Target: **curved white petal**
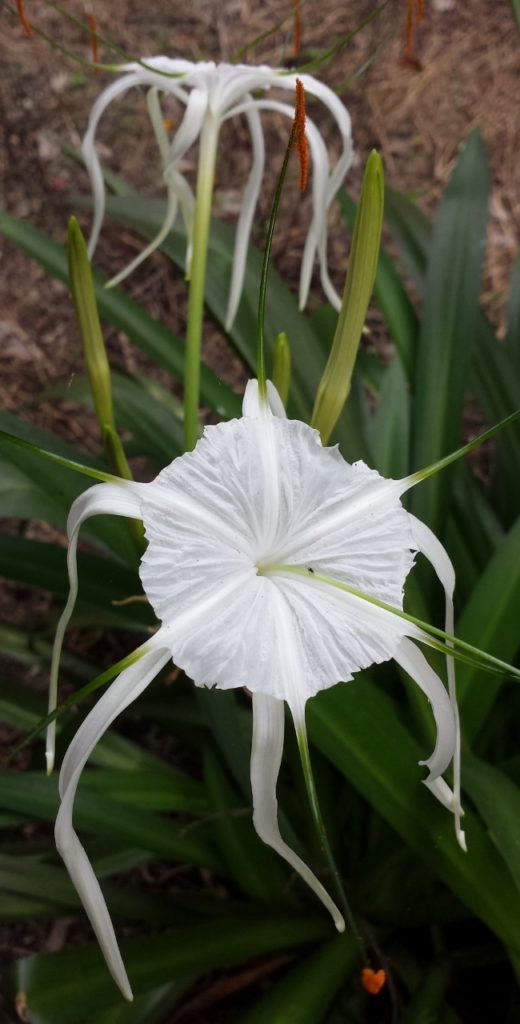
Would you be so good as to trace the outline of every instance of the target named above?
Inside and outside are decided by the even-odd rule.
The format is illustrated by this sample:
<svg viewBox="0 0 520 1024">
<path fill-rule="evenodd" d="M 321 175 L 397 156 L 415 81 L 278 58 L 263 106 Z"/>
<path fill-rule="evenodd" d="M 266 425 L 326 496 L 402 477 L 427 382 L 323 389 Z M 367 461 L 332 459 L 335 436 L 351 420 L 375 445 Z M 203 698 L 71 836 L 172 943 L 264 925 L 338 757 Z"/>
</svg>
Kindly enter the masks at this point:
<svg viewBox="0 0 520 1024">
<path fill-rule="evenodd" d="M 143 77 L 142 71 L 138 70 L 112 83 L 95 102 L 90 113 L 88 128 L 83 140 L 81 147 L 86 168 L 89 175 L 93 195 L 94 209 L 93 223 L 88 246 L 88 255 L 91 260 L 96 247 L 105 210 L 105 187 L 100 162 L 95 147 L 95 135 L 99 121 L 106 108 L 114 99 L 142 81 Z"/>
<path fill-rule="evenodd" d="M 194 89 L 189 95 L 184 115 L 180 125 L 173 137 L 170 147 L 169 164 L 175 165 L 181 160 L 200 134 L 208 105 L 208 95 L 200 89 Z"/>
<path fill-rule="evenodd" d="M 455 573 L 454 568 L 444 547 L 428 526 L 414 516 L 410 516 L 414 538 L 418 549 L 428 558 L 445 591 L 445 632 L 454 635 L 454 608 L 453 597 L 455 586 Z M 459 713 L 456 692 L 455 666 L 453 657 L 446 657 L 449 696 L 456 725 L 456 739 L 453 763 L 454 785 L 452 808 L 455 818 L 455 829 L 458 842 L 462 849 L 466 850 L 465 834 L 461 827 L 462 808 L 461 803 L 461 742 Z"/>
<path fill-rule="evenodd" d="M 425 694 L 431 705 L 437 728 L 437 737 L 434 751 L 428 759 L 420 762 L 429 768 L 429 778 L 425 781 L 430 782 L 442 775 L 452 762 L 455 750 L 457 727 L 450 699 L 441 681 L 418 648 L 407 639 L 402 639 L 394 655 L 395 660 L 411 677 Z"/>
<path fill-rule="evenodd" d="M 258 418 L 261 413 L 261 406 L 260 402 L 258 380 L 252 379 L 247 382 L 243 400 L 242 411 L 244 417 L 254 418 Z M 276 388 L 272 382 L 268 380 L 266 383 L 267 387 L 267 398 L 270 410 L 276 416 L 283 419 L 287 419 L 287 414 L 285 408 Z"/>
<path fill-rule="evenodd" d="M 186 248 L 186 276 L 189 280 L 191 269 L 191 264 L 193 253 L 193 240 L 195 205 L 195 196 L 189 184 L 182 174 L 177 169 L 171 169 L 169 174 L 179 202 L 184 223 L 187 243 Z"/>
<path fill-rule="evenodd" d="M 177 212 L 178 200 L 174 185 L 168 182 L 168 190 L 165 217 L 162 225 L 159 231 L 152 241 L 124 268 L 107 282 L 106 288 L 115 287 L 134 272 L 140 264 L 144 261 L 157 249 L 158 249 L 171 230 L 174 224 Z"/>
<path fill-rule="evenodd" d="M 163 168 L 167 165 L 170 153 L 170 146 L 169 139 L 164 124 L 163 112 L 161 106 L 159 89 L 155 86 L 150 88 L 147 94 L 147 104 L 149 117 L 156 139 L 163 164 Z"/>
<path fill-rule="evenodd" d="M 132 1000 L 133 996 L 121 956 L 108 910 L 98 882 L 87 856 L 74 830 L 72 820 L 75 795 L 82 770 L 93 749 L 115 718 L 139 696 L 170 658 L 169 651 L 157 646 L 160 642 L 159 635 L 141 649 L 139 660 L 121 673 L 99 700 L 79 728 L 66 753 L 60 773 L 59 786 L 61 801 L 55 827 L 56 845 L 86 911 L 113 979 L 126 999 Z"/>
<path fill-rule="evenodd" d="M 97 243 L 105 211 L 105 189 L 101 165 L 95 149 L 95 136 L 100 118 L 112 101 L 134 86 L 143 85 L 155 86 L 163 91 L 169 91 L 182 101 L 186 99 L 183 90 L 179 88 L 177 79 L 168 79 L 137 64 L 132 64 L 125 67 L 125 76 L 110 84 L 93 104 L 86 133 L 82 143 L 82 152 L 91 183 L 94 205 L 93 223 L 88 246 L 89 259 L 92 259 Z M 192 67 L 191 62 L 171 61 L 169 66 L 178 69 L 171 74 L 181 73 L 184 66 Z M 154 60 L 159 69 L 162 58 Z M 152 59 L 149 64 L 155 63 Z"/>
<path fill-rule="evenodd" d="M 259 694 L 253 694 L 253 734 L 251 758 L 251 781 L 253 800 L 253 822 L 259 837 L 287 861 L 313 891 L 331 914 L 338 931 L 343 932 L 346 924 L 339 910 L 323 886 L 304 862 L 283 840 L 279 830 L 276 788 L 283 749 L 284 723 L 284 707 L 282 701 Z"/>
<path fill-rule="evenodd" d="M 328 179 L 330 167 L 327 151 L 321 135 L 311 119 L 306 119 L 306 131 L 311 155 L 312 171 L 313 217 L 308 230 L 303 256 L 300 280 L 300 307 L 304 306 L 307 299 L 314 257 L 321 240 L 327 236 L 326 214 L 328 201 Z M 293 121 L 295 109 L 289 105 L 275 100 L 259 99 L 238 105 L 230 111 L 228 116 L 233 116 L 250 111 L 251 109 L 272 111 L 282 113 Z"/>
<path fill-rule="evenodd" d="M 251 135 L 253 159 L 250 173 L 243 199 L 236 232 L 231 281 L 226 318 L 226 330 L 229 331 L 234 321 L 241 295 L 247 258 L 247 251 L 254 214 L 256 207 L 264 170 L 265 156 L 265 148 L 260 118 L 257 110 L 252 107 L 246 113 Z"/>
<path fill-rule="evenodd" d="M 48 709 L 49 715 L 56 709 L 59 665 L 64 635 L 75 605 L 78 589 L 78 578 L 76 560 L 76 554 L 79 531 L 82 524 L 89 517 L 100 514 L 113 514 L 136 518 L 141 518 L 140 499 L 148 485 L 142 485 L 131 482 L 121 481 L 121 483 L 104 483 L 93 486 L 81 494 L 74 502 L 70 510 L 67 523 L 69 542 L 67 562 L 70 589 L 67 602 L 57 626 L 53 648 L 51 667 Z M 48 774 L 53 770 L 55 749 L 55 735 L 56 725 L 54 720 L 48 727 L 46 738 L 46 757 Z"/>
</svg>

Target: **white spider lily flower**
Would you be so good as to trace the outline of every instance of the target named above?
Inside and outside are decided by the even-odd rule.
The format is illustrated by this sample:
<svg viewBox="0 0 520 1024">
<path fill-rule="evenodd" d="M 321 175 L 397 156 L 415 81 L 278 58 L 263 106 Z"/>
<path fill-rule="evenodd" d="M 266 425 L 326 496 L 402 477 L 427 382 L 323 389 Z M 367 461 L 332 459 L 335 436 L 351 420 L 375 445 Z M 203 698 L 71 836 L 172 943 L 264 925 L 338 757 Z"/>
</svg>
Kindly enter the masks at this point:
<svg viewBox="0 0 520 1024">
<path fill-rule="evenodd" d="M 56 843 L 85 906 L 113 976 L 126 998 L 132 995 L 102 893 L 71 821 L 78 779 L 93 748 L 109 725 L 144 689 L 170 658 L 199 686 L 247 687 L 253 694 L 253 734 L 251 769 L 254 824 L 259 836 L 291 864 L 329 910 L 339 931 L 345 927 L 342 915 L 314 874 L 282 839 L 278 826 L 276 788 L 283 747 L 285 701 L 289 706 L 299 735 L 304 734 L 306 701 L 325 688 L 350 679 L 360 670 L 392 658 L 414 679 L 431 704 L 437 728 L 435 750 L 424 762 L 429 771 L 426 783 L 441 802 L 455 813 L 457 835 L 461 846 L 459 779 L 459 726 L 451 673 L 448 692 L 413 641 L 429 639 L 419 626 L 393 612 L 389 606 L 402 611 L 404 585 L 418 549 L 427 554 L 447 593 L 448 626 L 452 620 L 453 569 L 442 546 L 429 530 L 402 507 L 400 497 L 411 481 L 387 480 L 361 462 L 349 465 L 335 447 L 323 447 L 318 432 L 300 421 L 287 419 L 276 389 L 267 382 L 268 402 L 262 400 L 256 380 L 247 384 L 242 418 L 206 427 L 194 450 L 176 459 L 149 484 L 124 481 L 94 485 L 75 501 L 69 517 L 71 594 L 58 631 L 56 661 L 77 590 L 76 547 L 80 525 L 91 515 L 109 513 L 143 519 L 148 545 L 140 570 L 143 588 L 161 624 L 83 721 L 65 756 L 60 775 L 61 804 L 56 823 Z M 441 776 L 454 762 L 455 784 L 453 792 Z"/>
<path fill-rule="evenodd" d="M 297 76 L 301 81 L 307 95 L 318 98 L 332 115 L 339 130 L 342 149 L 333 168 L 322 135 L 311 118 L 307 118 L 306 127 L 311 156 L 313 213 L 306 240 L 302 262 L 300 284 L 300 306 L 304 306 L 307 299 L 314 260 L 318 254 L 323 287 L 329 300 L 339 310 L 341 301 L 330 280 L 327 269 L 327 213 L 352 161 L 351 123 L 349 113 L 334 92 L 311 75 L 290 73 L 265 66 L 220 64 L 156 57 L 122 66 L 123 76 L 108 86 L 93 106 L 82 149 L 92 186 L 94 201 L 94 219 L 89 248 L 90 258 L 96 246 L 104 214 L 105 194 L 102 171 L 95 147 L 95 135 L 100 117 L 112 101 L 132 87 L 149 87 L 149 112 L 159 148 L 168 195 L 165 219 L 157 236 L 146 248 L 112 283 L 118 282 L 161 244 L 173 225 L 179 204 L 185 221 L 188 244 L 188 268 L 193 247 L 194 195 L 178 167 L 186 153 L 196 141 L 200 141 L 198 182 L 211 194 L 213 185 L 213 173 L 219 132 L 224 121 L 239 114 L 245 114 L 251 135 L 253 161 L 243 200 L 237 228 L 227 316 L 228 327 L 233 322 L 241 295 L 250 232 L 264 170 L 265 151 L 260 114 L 264 109 L 277 111 L 294 119 L 294 105 L 264 96 L 272 89 L 294 92 Z M 159 96 L 173 95 L 186 108 L 182 121 L 170 141 L 164 126 Z M 201 198 L 197 187 L 197 202 Z"/>
</svg>

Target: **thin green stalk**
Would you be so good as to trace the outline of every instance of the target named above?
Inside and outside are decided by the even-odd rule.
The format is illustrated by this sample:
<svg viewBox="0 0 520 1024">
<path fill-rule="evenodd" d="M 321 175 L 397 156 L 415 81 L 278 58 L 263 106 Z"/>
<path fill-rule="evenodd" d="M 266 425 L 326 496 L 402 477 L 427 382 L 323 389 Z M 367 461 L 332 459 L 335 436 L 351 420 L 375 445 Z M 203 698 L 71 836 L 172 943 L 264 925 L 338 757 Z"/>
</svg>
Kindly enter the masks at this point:
<svg viewBox="0 0 520 1024">
<path fill-rule="evenodd" d="M 218 124 L 214 119 L 212 114 L 208 110 L 201 134 L 197 179 L 193 243 L 193 253 L 189 277 L 188 317 L 186 341 L 186 353 L 184 387 L 184 436 L 185 448 L 188 452 L 195 447 L 199 434 L 199 412 L 200 360 L 205 290 L 207 257 L 218 134 Z"/>
<path fill-rule="evenodd" d="M 318 800 L 311 763 L 306 729 L 300 725 L 297 729 L 297 740 L 308 798 L 319 841 L 320 848 L 325 857 L 334 881 L 339 903 L 353 935 L 361 947 L 364 949 L 365 943 L 346 895 L 342 880 L 333 856 Z"/>
<path fill-rule="evenodd" d="M 265 355 L 265 344 L 264 331 L 266 296 L 270 255 L 275 226 L 283 187 L 296 132 L 296 126 L 293 122 L 281 169 L 277 183 L 271 211 L 264 250 L 259 295 L 257 327 L 257 377 L 260 397 L 266 400 L 266 389 L 267 375 Z"/>
</svg>

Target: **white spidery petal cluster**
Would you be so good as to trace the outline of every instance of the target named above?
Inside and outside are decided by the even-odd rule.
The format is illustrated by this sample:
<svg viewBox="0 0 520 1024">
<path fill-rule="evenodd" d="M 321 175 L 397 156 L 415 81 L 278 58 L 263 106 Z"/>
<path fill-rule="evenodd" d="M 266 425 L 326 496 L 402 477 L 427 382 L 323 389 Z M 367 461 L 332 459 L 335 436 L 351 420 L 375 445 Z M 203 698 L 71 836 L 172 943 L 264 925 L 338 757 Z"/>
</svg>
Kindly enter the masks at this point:
<svg viewBox="0 0 520 1024">
<path fill-rule="evenodd" d="M 246 117 L 251 137 L 252 165 L 244 193 L 237 227 L 226 322 L 229 327 L 234 320 L 242 292 L 249 238 L 264 171 L 265 151 L 261 112 L 274 111 L 294 119 L 294 103 L 271 97 L 271 91 L 294 94 L 297 77 L 301 81 L 308 96 L 318 98 L 332 116 L 340 135 L 341 151 L 335 165 L 331 166 L 326 145 L 312 118 L 307 117 L 306 130 L 311 157 L 313 214 L 308 229 L 302 261 L 299 297 L 301 308 L 306 304 L 315 256 L 319 259 L 322 286 L 330 302 L 339 311 L 340 300 L 327 272 L 327 215 L 329 207 L 349 168 L 353 157 L 350 117 L 342 102 L 332 90 L 309 74 L 297 74 L 264 66 L 207 62 L 194 62 L 160 56 L 121 66 L 123 75 L 106 88 L 93 106 L 82 146 L 83 156 L 90 176 L 94 201 L 94 218 L 89 248 L 91 258 L 97 243 L 105 211 L 105 191 L 102 171 L 95 147 L 95 136 L 100 118 L 110 103 L 131 88 L 143 86 L 148 89 L 148 109 L 159 148 L 168 196 L 164 221 L 158 234 L 130 265 L 113 279 L 112 284 L 118 283 L 162 243 L 173 226 L 179 206 L 185 223 L 188 249 L 187 259 L 188 271 L 191 258 L 195 199 L 191 188 L 180 168 L 187 151 L 208 133 L 218 137 L 221 125 L 228 119 L 241 115 Z M 165 128 L 159 99 L 166 95 L 174 96 L 185 108 L 184 116 L 171 139 Z"/>
<path fill-rule="evenodd" d="M 110 969 L 123 994 L 131 999 L 131 990 L 101 890 L 72 825 L 73 801 L 81 772 L 90 753 L 110 724 L 146 687 L 171 658 L 198 686 L 247 687 L 253 696 L 253 737 L 251 768 L 254 824 L 260 836 L 291 864 L 329 910 L 339 931 L 345 927 L 342 915 L 316 876 L 283 840 L 278 827 L 276 787 L 283 746 L 285 701 L 290 708 L 297 730 L 305 730 L 305 704 L 309 698 L 366 667 L 392 658 L 412 677 L 430 701 L 437 728 L 436 748 L 424 763 L 430 772 L 424 783 L 454 813 L 458 840 L 464 848 L 464 835 L 460 827 L 459 728 L 452 668 L 449 673 L 449 694 L 413 640 L 428 640 L 419 626 L 391 611 L 403 609 L 403 588 L 417 550 L 428 556 L 446 592 L 447 627 L 452 629 L 454 572 L 445 551 L 432 532 L 404 509 L 400 500 L 410 481 L 387 480 L 361 462 L 349 465 L 335 448 L 323 447 L 318 433 L 300 421 L 287 419 L 277 392 L 268 381 L 267 401 L 263 401 L 256 381 L 249 382 L 240 419 L 207 427 L 194 450 L 176 459 L 150 483 L 104 483 L 92 487 L 75 501 L 69 517 L 71 596 L 59 626 L 56 659 L 78 589 L 75 556 L 79 528 L 89 515 L 109 513 L 143 519 L 148 545 L 140 570 L 143 587 L 160 622 L 159 631 L 140 648 L 138 659 L 115 680 L 82 723 L 65 756 L 60 775 L 61 804 L 56 824 L 56 842 L 86 909 Z M 453 762 L 455 782 L 453 791 L 441 777 Z M 351 592 L 329 584 L 327 580 L 349 587 Z M 370 599 L 384 602 L 390 608 L 370 603 Z"/>
</svg>

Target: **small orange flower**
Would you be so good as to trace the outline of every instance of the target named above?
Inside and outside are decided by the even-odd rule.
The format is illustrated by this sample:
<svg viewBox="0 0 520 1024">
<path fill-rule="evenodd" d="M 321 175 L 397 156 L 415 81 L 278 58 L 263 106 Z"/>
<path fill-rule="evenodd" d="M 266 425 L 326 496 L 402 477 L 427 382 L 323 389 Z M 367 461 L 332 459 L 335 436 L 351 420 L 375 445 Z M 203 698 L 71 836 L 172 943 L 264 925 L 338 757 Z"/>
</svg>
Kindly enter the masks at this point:
<svg viewBox="0 0 520 1024">
<path fill-rule="evenodd" d="M 376 995 L 382 990 L 386 982 L 386 973 L 382 968 L 375 972 L 372 968 L 364 967 L 361 974 L 362 985 L 369 994 Z"/>
</svg>

